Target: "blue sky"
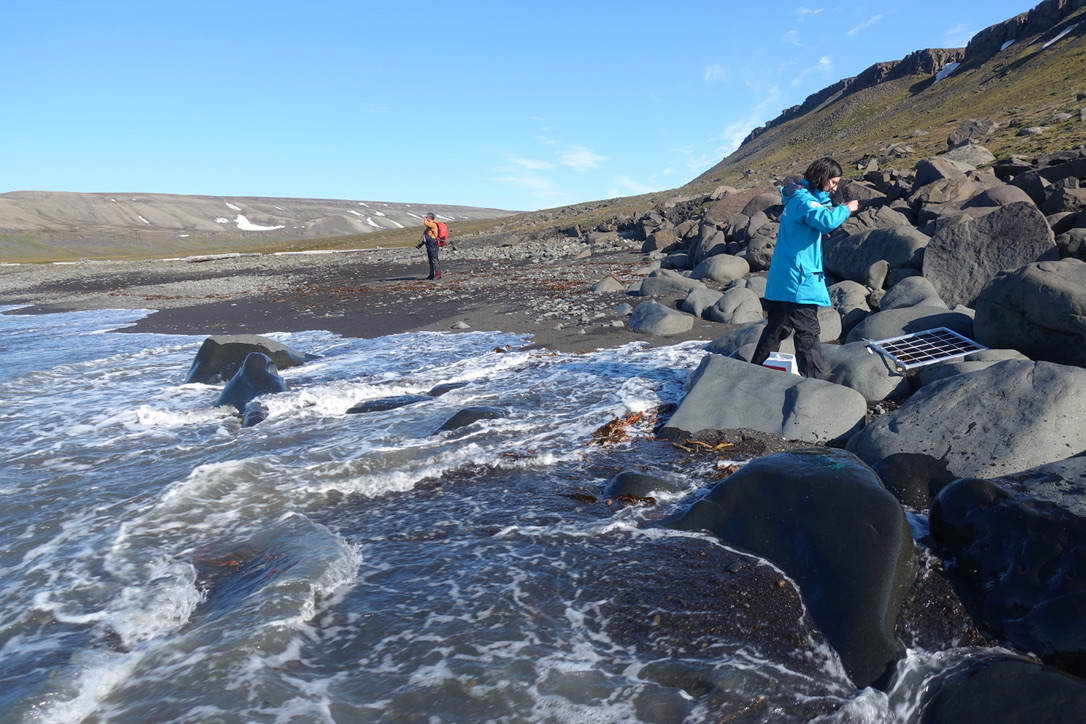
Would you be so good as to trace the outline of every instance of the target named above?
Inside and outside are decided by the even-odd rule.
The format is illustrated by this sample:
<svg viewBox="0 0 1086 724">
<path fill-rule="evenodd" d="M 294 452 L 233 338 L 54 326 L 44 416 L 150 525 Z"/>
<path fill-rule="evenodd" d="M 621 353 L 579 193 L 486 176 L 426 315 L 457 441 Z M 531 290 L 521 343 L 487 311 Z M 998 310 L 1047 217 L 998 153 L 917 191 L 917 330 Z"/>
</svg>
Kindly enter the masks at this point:
<svg viewBox="0 0 1086 724">
<path fill-rule="evenodd" d="M 0 97 L 0 192 L 20 190 L 164 193 L 315 198 L 461 205 L 529 210 L 674 188 L 689 181 L 731 152 L 748 132 L 828 84 L 925 47 L 962 47 L 974 33 L 1035 6 L 1028 0 L 869 2 L 661 2 L 589 0 L 527 4 L 484 2 L 384 2 L 205 0 L 151 2 L 10 2 L 4 12 L 5 38 L 0 47 L 0 66 L 7 70 Z"/>
</svg>

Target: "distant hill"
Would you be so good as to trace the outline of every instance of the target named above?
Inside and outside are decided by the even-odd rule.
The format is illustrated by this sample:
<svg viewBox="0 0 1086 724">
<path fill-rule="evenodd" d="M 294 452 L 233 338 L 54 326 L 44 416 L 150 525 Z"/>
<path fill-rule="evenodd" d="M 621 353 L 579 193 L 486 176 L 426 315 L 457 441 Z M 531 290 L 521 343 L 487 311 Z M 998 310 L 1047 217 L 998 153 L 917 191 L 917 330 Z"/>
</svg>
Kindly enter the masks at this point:
<svg viewBox="0 0 1086 724">
<path fill-rule="evenodd" d="M 269 247 L 297 240 L 360 235 L 378 231 L 411 228 L 421 229 L 423 215 L 430 211 L 449 222 L 513 216 L 513 211 L 456 206 L 360 201 L 277 198 L 199 196 L 129 193 L 84 193 L 19 191 L 0 194 L 0 261 L 14 261 L 78 257 L 119 258 L 180 255 Z"/>
<path fill-rule="evenodd" d="M 801 173 L 812 160 L 828 155 L 858 171 L 876 167 L 911 168 L 918 160 L 948 151 L 948 138 L 966 119 L 983 119 L 998 127 L 973 140 L 997 156 L 1041 154 L 1086 144 L 1086 29 L 1086 0 L 1046 0 L 1029 11 L 979 32 L 965 48 L 919 50 L 900 60 L 874 64 L 859 75 L 836 82 L 752 132 L 735 151 L 688 185 L 719 183 L 740 184 L 744 178 L 764 179 L 787 173 Z"/>
</svg>

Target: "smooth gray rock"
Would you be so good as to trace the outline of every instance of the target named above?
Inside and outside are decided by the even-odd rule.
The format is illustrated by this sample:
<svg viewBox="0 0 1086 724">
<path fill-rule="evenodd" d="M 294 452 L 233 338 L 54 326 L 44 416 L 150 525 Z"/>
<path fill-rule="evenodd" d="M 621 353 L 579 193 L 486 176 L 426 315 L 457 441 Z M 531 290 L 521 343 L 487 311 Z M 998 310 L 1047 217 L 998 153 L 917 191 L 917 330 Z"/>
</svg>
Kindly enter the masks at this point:
<svg viewBox="0 0 1086 724">
<path fill-rule="evenodd" d="M 361 414 L 386 411 L 434 399 L 428 395 L 406 394 L 368 400 L 358 403 L 347 410 L 345 414 Z"/>
<path fill-rule="evenodd" d="M 837 312 L 841 318 L 842 334 L 846 335 L 872 311 L 868 301 L 869 288 L 862 284 L 851 280 L 846 280 L 832 285 L 828 288 L 832 306 Z"/>
<path fill-rule="evenodd" d="M 706 345 L 707 351 L 724 356 L 731 356 L 746 347 L 754 347 L 766 325 L 766 320 L 760 322 L 748 323 L 724 333 Z M 790 337 L 782 343 L 781 352 L 790 353 L 794 351 Z"/>
<path fill-rule="evenodd" d="M 873 467 L 890 490 L 895 487 L 895 458 L 930 461 L 931 470 L 940 470 L 937 483 L 960 477 L 995 478 L 1060 460 L 1086 449 L 1086 369 L 1049 363 L 1007 360 L 978 371 L 941 380 L 920 389 L 897 410 L 881 416 L 848 441 L 848 448 Z"/>
<path fill-rule="evenodd" d="M 988 349 L 968 354 L 950 361 L 925 366 L 918 369 L 912 379 L 915 386 L 919 388 L 954 375 L 967 374 L 981 370 L 1006 360 L 1031 361 L 1025 356 L 1015 350 L 999 349 Z"/>
<path fill-rule="evenodd" d="M 612 275 L 608 275 L 592 286 L 590 290 L 595 293 L 604 293 L 625 291 L 626 286 Z"/>
<path fill-rule="evenodd" d="M 635 332 L 657 336 L 665 336 L 682 333 L 692 329 L 695 317 L 667 307 L 655 301 L 647 300 L 636 307 L 629 321 L 629 328 Z"/>
<path fill-rule="evenodd" d="M 963 305 L 972 307 L 981 291 L 998 272 L 1012 270 L 1034 262 L 1059 259 L 1059 254 L 1054 235 L 1043 214 L 1032 203 L 1018 202 L 1003 206 L 979 218 L 942 226 L 938 229 L 925 250 L 922 274 L 932 282 L 940 297 L 948 306 Z"/>
<path fill-rule="evenodd" d="M 748 263 L 752 271 L 765 271 L 769 269 L 776 243 L 778 223 L 768 223 L 761 227 L 752 235 L 746 251 L 742 256 Z"/>
<path fill-rule="evenodd" d="M 744 324 L 761 321 L 764 317 L 762 305 L 757 293 L 750 289 L 744 288 L 730 288 L 723 293 L 712 305 L 705 310 L 705 316 L 713 321 L 731 324 Z"/>
<path fill-rule="evenodd" d="M 640 296 L 684 296 L 694 289 L 706 287 L 699 281 L 691 279 L 672 270 L 660 269 L 652 272 L 641 281 L 639 292 Z"/>
<path fill-rule="evenodd" d="M 921 276 L 913 276 L 901 280 L 887 290 L 880 301 L 880 309 L 885 310 L 897 308 L 920 306 L 933 307 L 947 307 L 930 281 Z"/>
<path fill-rule="evenodd" d="M 845 342 L 887 339 L 940 327 L 946 327 L 968 338 L 973 339 L 973 318 L 963 311 L 949 310 L 943 307 L 916 306 L 887 310 L 871 314 L 849 332 Z"/>
<path fill-rule="evenodd" d="M 1031 358 L 1086 367 L 1086 262 L 1076 259 L 1063 260 L 1030 264 L 1018 269 L 997 275 L 980 293 L 977 300 L 974 327 L 977 341 L 989 347 L 1008 347 L 1018 350 Z"/>
<path fill-rule="evenodd" d="M 911 383 L 882 355 L 872 353 L 865 342 L 854 342 L 843 345 L 823 345 L 822 349 L 825 361 L 829 380 L 858 391 L 869 403 L 907 394 L 911 391 Z"/>
<path fill-rule="evenodd" d="M 716 289 L 702 288 L 692 290 L 681 303 L 682 310 L 698 317 L 705 317 L 708 309 L 712 307 L 724 294 Z"/>
<path fill-rule="evenodd" d="M 766 558 L 796 582 L 811 617 L 840 656 L 846 671 L 858 687 L 886 684 L 905 648 L 894 637 L 894 626 L 905 595 L 916 578 L 914 551 L 909 525 L 899 502 L 882 486 L 873 471 L 847 451 L 820 448 L 773 454 L 754 460 L 716 486 L 689 509 L 664 521 L 663 525 L 678 530 L 707 530 L 728 544 Z"/>
<path fill-rule="evenodd" d="M 912 226 L 899 226 L 885 229 L 875 229 L 848 236 L 832 236 L 823 243 L 825 270 L 842 279 L 850 280 L 866 285 L 871 275 L 872 265 L 886 264 L 886 276 L 899 269 L 921 269 L 926 248 L 930 241 L 929 237 Z"/>
<path fill-rule="evenodd" d="M 671 438 L 688 437 L 703 430 L 720 430 L 745 428 L 776 435 L 781 438 L 820 442 L 845 440 L 861 428 L 866 414 L 866 402 L 861 394 L 847 387 L 750 364 L 741 360 L 710 354 L 705 357 L 691 376 L 689 390 L 675 412 L 660 432 L 660 437 Z"/>
<path fill-rule="evenodd" d="M 734 280 L 746 277 L 750 272 L 750 266 L 744 258 L 727 254 L 715 254 L 702 261 L 693 271 L 691 278 L 696 279 L 710 279 L 721 284 L 729 284 Z"/>
<path fill-rule="evenodd" d="M 1008 184 L 1002 184 L 985 190 L 965 203 L 962 209 L 978 209 L 999 207 L 1018 202 L 1032 203 L 1032 199 L 1026 192 L 1015 186 Z"/>
</svg>

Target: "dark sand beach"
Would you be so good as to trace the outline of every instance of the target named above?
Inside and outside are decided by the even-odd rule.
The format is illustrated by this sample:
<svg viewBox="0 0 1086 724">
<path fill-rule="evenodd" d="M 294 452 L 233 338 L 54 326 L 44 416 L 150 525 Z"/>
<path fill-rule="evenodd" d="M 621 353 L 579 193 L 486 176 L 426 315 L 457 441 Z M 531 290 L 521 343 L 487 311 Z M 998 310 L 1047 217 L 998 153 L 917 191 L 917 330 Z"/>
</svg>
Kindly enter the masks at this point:
<svg viewBox="0 0 1086 724">
<path fill-rule="evenodd" d="M 529 346 L 573 353 L 643 341 L 654 346 L 692 340 L 711 340 L 731 327 L 707 321 L 697 322 L 689 332 L 662 338 L 641 334 L 628 329 L 629 317 L 614 310 L 625 303 L 635 307 L 642 299 L 622 291 L 595 293 L 590 287 L 610 275 L 627 285 L 638 279 L 646 258 L 633 249 L 607 251 L 580 258 L 498 258 L 469 250 L 448 253 L 441 280 L 427 281 L 424 254 L 413 249 L 310 254 L 232 256 L 133 262 L 88 262 L 42 265 L 7 265 L 0 267 L 0 304 L 22 306 L 18 313 L 42 313 L 103 308 L 152 309 L 156 311 L 124 331 L 176 334 L 258 334 L 324 329 L 343 336 L 367 338 L 410 332 L 500 331 L 533 336 Z"/>
</svg>

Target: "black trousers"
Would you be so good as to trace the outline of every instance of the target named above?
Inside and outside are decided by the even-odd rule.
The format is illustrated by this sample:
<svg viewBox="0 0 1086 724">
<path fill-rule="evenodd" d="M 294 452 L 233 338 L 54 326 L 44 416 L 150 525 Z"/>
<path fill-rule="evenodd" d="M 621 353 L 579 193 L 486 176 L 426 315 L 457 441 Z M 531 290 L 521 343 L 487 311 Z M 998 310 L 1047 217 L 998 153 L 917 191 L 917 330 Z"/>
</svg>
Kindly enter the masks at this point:
<svg viewBox="0 0 1086 724">
<path fill-rule="evenodd" d="M 794 344 L 796 351 L 796 360 L 799 373 L 807 378 L 826 379 L 825 367 L 819 339 L 820 329 L 818 318 L 818 306 L 814 305 L 768 300 L 769 313 L 768 322 L 760 338 L 751 361 L 755 364 L 762 365 L 771 353 L 779 351 L 780 345 L 790 333 L 795 332 Z"/>
<path fill-rule="evenodd" d="M 439 265 L 439 247 L 436 239 L 426 238 L 425 243 L 429 267 L 429 279 L 435 279 L 440 277 L 441 273 Z"/>
</svg>

